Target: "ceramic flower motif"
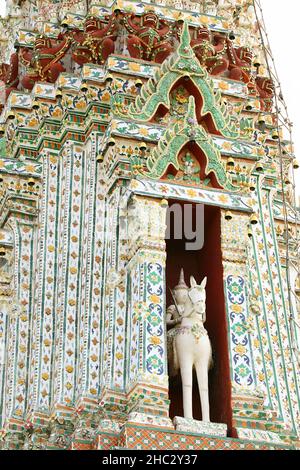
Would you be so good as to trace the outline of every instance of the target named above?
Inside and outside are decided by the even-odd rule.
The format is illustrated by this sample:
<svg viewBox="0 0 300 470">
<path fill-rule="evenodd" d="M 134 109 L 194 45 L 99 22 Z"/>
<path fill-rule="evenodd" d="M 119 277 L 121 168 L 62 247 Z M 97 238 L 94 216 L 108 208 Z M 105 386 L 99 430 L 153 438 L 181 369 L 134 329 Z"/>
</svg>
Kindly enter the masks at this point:
<svg viewBox="0 0 300 470">
<path fill-rule="evenodd" d="M 135 302 L 133 309 L 135 318 L 139 321 L 142 321 L 149 312 L 149 310 L 146 302 Z"/>
<path fill-rule="evenodd" d="M 149 273 L 147 277 L 151 284 L 155 285 L 159 284 L 162 280 L 161 276 L 159 276 L 159 274 L 154 271 L 153 271 Z"/>
<path fill-rule="evenodd" d="M 159 375 L 161 375 L 163 370 L 163 363 L 161 359 L 158 356 L 154 355 L 147 360 L 147 370 L 151 373 L 155 373 Z"/>
</svg>

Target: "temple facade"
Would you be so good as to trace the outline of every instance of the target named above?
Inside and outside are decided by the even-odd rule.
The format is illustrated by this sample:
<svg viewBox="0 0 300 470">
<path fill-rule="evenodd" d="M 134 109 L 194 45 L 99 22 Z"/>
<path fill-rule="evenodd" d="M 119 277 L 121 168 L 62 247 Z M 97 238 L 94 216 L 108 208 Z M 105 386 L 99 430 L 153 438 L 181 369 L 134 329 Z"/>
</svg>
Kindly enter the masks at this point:
<svg viewBox="0 0 300 470">
<path fill-rule="evenodd" d="M 0 449 L 103 449 L 210 449 L 299 449 L 300 413 L 300 355 L 298 251 L 298 212 L 294 205 L 293 172 L 299 167 L 289 139 L 284 135 L 278 115 L 276 84 L 270 72 L 262 40 L 257 1 L 247 0 L 97 0 L 23 0 L 9 0 L 0 30 Z M 192 275 L 199 283 L 206 277 L 206 329 L 211 342 L 213 363 L 209 373 L 210 421 L 203 421 L 196 379 L 193 390 L 193 418 L 184 418 L 180 374 L 171 375 L 166 316 L 182 267 L 187 281 Z M 201 232 L 202 244 L 193 244 L 178 219 L 188 205 L 192 226 Z M 201 213 L 199 229 L 196 211 L 200 206 Z"/>
</svg>

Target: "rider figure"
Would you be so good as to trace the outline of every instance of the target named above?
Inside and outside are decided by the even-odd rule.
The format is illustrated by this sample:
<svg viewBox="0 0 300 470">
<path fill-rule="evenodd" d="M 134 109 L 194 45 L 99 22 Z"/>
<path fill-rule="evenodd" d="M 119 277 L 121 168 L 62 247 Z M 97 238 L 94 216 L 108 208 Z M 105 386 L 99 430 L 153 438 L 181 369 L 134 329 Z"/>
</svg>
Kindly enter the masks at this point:
<svg viewBox="0 0 300 470">
<path fill-rule="evenodd" d="M 188 287 L 185 282 L 184 277 L 184 273 L 183 269 L 181 269 L 179 281 L 178 285 L 173 288 L 173 294 L 174 304 L 170 305 L 167 309 L 166 321 L 168 326 L 176 326 L 181 323 L 182 315 L 184 311 L 184 307 L 187 297 Z M 175 304 L 176 301 L 176 306 Z"/>
<path fill-rule="evenodd" d="M 184 277 L 184 273 L 183 269 L 181 269 L 179 281 L 178 285 L 174 287 L 172 292 L 174 301 L 174 304 L 170 305 L 167 309 L 166 318 L 166 322 L 167 326 L 171 327 L 167 333 L 168 358 L 174 357 L 174 340 L 176 336 L 178 329 L 181 325 L 182 316 L 184 312 L 184 306 L 186 302 L 188 293 L 188 287 L 185 282 Z M 175 375 L 178 371 L 178 365 L 169 363 L 170 371 L 170 375 Z"/>
</svg>

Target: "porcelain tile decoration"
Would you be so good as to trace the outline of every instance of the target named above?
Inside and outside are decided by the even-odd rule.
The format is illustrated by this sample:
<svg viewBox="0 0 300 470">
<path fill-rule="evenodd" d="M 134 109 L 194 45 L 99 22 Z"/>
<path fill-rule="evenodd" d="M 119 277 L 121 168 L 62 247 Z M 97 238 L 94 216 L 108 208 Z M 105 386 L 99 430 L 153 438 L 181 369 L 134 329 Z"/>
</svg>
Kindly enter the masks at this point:
<svg viewBox="0 0 300 470">
<path fill-rule="evenodd" d="M 295 206 L 294 173 L 300 166 L 284 128 L 289 122 L 278 114 L 279 85 L 275 75 L 269 76 L 262 19 L 259 15 L 258 0 L 151 0 L 35 1 L 7 1 L 7 13 L 0 26 L 0 449 L 69 450 L 286 450 L 299 449 L 300 397 L 300 345 L 299 208 Z"/>
</svg>

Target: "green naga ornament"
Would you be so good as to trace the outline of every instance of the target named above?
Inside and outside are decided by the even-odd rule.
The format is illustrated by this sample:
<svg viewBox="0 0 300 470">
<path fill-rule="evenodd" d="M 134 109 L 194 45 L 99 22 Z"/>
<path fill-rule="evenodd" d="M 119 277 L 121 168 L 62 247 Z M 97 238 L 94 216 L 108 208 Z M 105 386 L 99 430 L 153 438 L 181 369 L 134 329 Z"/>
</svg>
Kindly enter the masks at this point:
<svg viewBox="0 0 300 470">
<path fill-rule="evenodd" d="M 185 22 L 181 37 L 181 41 L 177 51 L 164 61 L 160 69 L 156 72 L 154 77 L 148 80 L 141 89 L 140 94 L 129 108 L 129 112 L 126 118 L 147 122 L 151 120 L 161 105 L 168 110 L 171 108 L 170 97 L 170 91 L 182 80 L 189 80 L 196 91 L 201 97 L 201 108 L 197 110 L 197 114 L 203 117 L 207 115 L 211 117 L 215 131 L 225 137 L 233 138 L 237 138 L 239 134 L 237 127 L 228 114 L 226 106 L 222 101 L 220 90 L 214 91 L 214 82 L 209 76 L 206 70 L 201 66 L 190 45 L 190 37 L 188 25 Z"/>
<path fill-rule="evenodd" d="M 126 118 L 141 122 L 148 122 L 152 120 L 161 105 L 167 112 L 172 108 L 170 93 L 183 83 L 189 82 L 192 88 L 189 98 L 188 112 L 184 120 L 179 120 L 166 130 L 159 142 L 157 147 L 153 149 L 146 162 L 146 167 L 132 159 L 132 169 L 134 174 L 153 179 L 158 179 L 164 176 L 169 166 L 173 166 L 178 171 L 180 167 L 179 154 L 187 144 L 194 144 L 205 157 L 205 168 L 200 169 L 208 176 L 215 176 L 216 185 L 220 188 L 230 191 L 239 191 L 238 187 L 233 184 L 223 165 L 220 152 L 214 143 L 211 136 L 201 123 L 209 122 L 214 134 L 233 139 L 237 138 L 239 134 L 237 127 L 228 114 L 226 106 L 223 102 L 220 91 L 214 91 L 214 83 L 196 57 L 190 45 L 190 37 L 188 24 L 184 23 L 180 44 L 176 52 L 163 62 L 162 66 L 148 82 L 143 85 L 140 94 L 129 108 L 129 112 Z M 197 109 L 195 98 L 197 98 Z"/>
<path fill-rule="evenodd" d="M 218 149 L 215 145 L 212 138 L 201 125 L 198 124 L 195 106 L 195 98 L 190 95 L 189 100 L 188 112 L 183 122 L 176 123 L 173 128 L 167 129 L 156 147 L 147 160 L 147 169 L 138 173 L 142 176 L 154 179 L 160 179 L 165 173 L 171 164 L 177 171 L 181 167 L 178 158 L 181 151 L 187 144 L 191 143 L 199 148 L 205 156 L 206 160 L 204 171 L 206 175 L 213 173 L 219 186 L 229 191 L 236 191 L 240 189 L 237 186 L 233 185 L 226 172 L 222 163 L 220 153 Z"/>
</svg>

